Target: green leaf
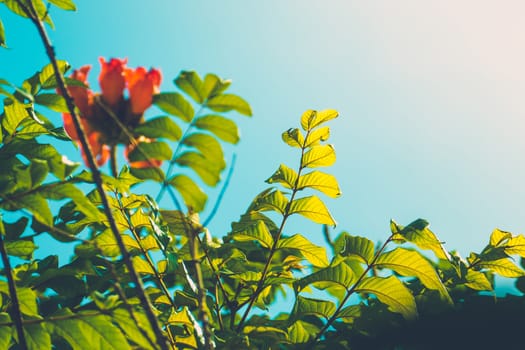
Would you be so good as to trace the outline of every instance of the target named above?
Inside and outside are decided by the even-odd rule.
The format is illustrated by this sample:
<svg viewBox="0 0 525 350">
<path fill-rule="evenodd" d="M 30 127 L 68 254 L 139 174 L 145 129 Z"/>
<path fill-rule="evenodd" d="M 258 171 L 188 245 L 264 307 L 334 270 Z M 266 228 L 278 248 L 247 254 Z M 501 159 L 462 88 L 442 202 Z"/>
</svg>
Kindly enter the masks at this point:
<svg viewBox="0 0 525 350">
<path fill-rule="evenodd" d="M 28 113 L 24 104 L 20 103 L 15 100 L 15 101 L 9 104 L 4 104 L 4 110 L 5 114 L 1 124 L 2 126 L 9 135 L 12 135 L 16 130 L 20 124 L 24 119 L 28 117 Z"/>
<path fill-rule="evenodd" d="M 9 241 L 5 242 L 5 246 L 8 254 L 12 256 L 16 256 L 25 259 L 32 259 L 33 252 L 35 251 L 37 247 L 33 241 L 25 240 L 18 240 L 14 241 Z"/>
<path fill-rule="evenodd" d="M 192 210 L 196 212 L 200 212 L 204 210 L 207 200 L 207 195 L 203 191 L 192 179 L 185 175 L 176 175 L 171 179 L 169 180 L 169 184 L 176 188 L 181 195 L 183 199 L 186 206 L 192 208 Z"/>
<path fill-rule="evenodd" d="M 163 160 L 170 160 L 173 154 L 171 148 L 167 143 L 160 141 L 155 141 L 151 142 L 140 142 L 134 150 L 128 154 L 128 158 L 130 162 L 143 161 L 150 159 Z"/>
<path fill-rule="evenodd" d="M 319 316 L 324 318 L 327 320 L 335 313 L 336 309 L 334 303 L 324 300 L 308 298 L 300 296 L 297 296 L 296 304 L 294 308 L 294 314 L 300 318 L 304 316 L 311 315 Z"/>
<path fill-rule="evenodd" d="M 45 328 L 43 323 L 38 323 L 34 324 L 31 324 L 24 326 L 24 333 L 27 346 L 28 350 L 37 350 L 52 349 L 51 338 L 50 334 Z M 37 318 L 40 319 L 40 317 Z"/>
<path fill-rule="evenodd" d="M 11 342 L 12 336 L 12 330 L 10 326 L 1 326 L 0 329 L 0 349 L 8 349 Z M 0 323 L 8 323 L 12 321 L 8 313 L 2 312 L 0 314 Z"/>
<path fill-rule="evenodd" d="M 50 82 L 51 80 L 56 81 L 54 68 L 52 63 L 50 63 L 45 66 L 42 69 L 38 74 L 39 84 L 44 86 Z M 57 65 L 61 73 L 64 74 L 70 67 L 69 63 L 63 60 L 57 60 Z"/>
<path fill-rule="evenodd" d="M 325 205 L 318 197 L 314 196 L 310 196 L 294 200 L 291 204 L 289 212 L 291 214 L 299 214 L 311 220 L 316 223 L 329 225 L 336 226 L 336 223 Z"/>
<path fill-rule="evenodd" d="M 243 115 L 250 116 L 252 115 L 251 107 L 246 101 L 239 96 L 232 94 L 221 94 L 211 98 L 207 101 L 206 106 L 210 109 L 214 111 L 221 112 L 226 112 L 234 110 Z"/>
<path fill-rule="evenodd" d="M 0 18 L 0 46 L 5 48 L 6 47 L 6 42 L 5 31 L 3 23 Z"/>
<path fill-rule="evenodd" d="M 304 175 L 299 178 L 298 189 L 299 190 L 306 188 L 312 188 L 317 190 L 321 192 L 330 197 L 334 198 L 340 196 L 341 192 L 335 176 L 321 172 L 316 170 Z"/>
<path fill-rule="evenodd" d="M 48 174 L 49 170 L 47 163 L 45 160 L 35 159 L 33 159 L 29 166 L 29 170 L 30 170 L 32 188 L 34 188 L 41 184 L 44 181 Z"/>
<path fill-rule="evenodd" d="M 38 309 L 35 292 L 31 288 L 19 287 L 17 289 L 17 294 L 20 306 L 20 312 L 25 315 L 30 316 L 38 316 Z"/>
<path fill-rule="evenodd" d="M 296 320 L 291 326 L 287 328 L 288 336 L 290 343 L 295 344 L 303 344 L 308 342 L 319 332 L 319 328 L 309 323 L 304 322 L 300 320 Z"/>
<path fill-rule="evenodd" d="M 124 350 L 131 349 L 126 339 L 119 329 L 113 325 L 110 318 L 104 315 L 94 315 L 89 311 L 77 313 L 78 318 L 65 320 L 56 320 L 46 321 L 46 324 L 50 324 L 54 332 L 58 332 L 62 336 L 72 345 L 79 341 L 83 348 L 86 348 L 86 344 L 89 344 L 89 349 L 98 350 Z M 69 315 L 73 313 L 68 310 L 61 310 L 58 314 Z M 70 340 L 74 343 L 69 342 Z"/>
<path fill-rule="evenodd" d="M 239 141 L 240 137 L 239 131 L 236 124 L 232 121 L 226 118 L 219 115 L 206 115 L 199 118 L 195 120 L 195 126 L 200 129 L 208 130 L 224 141 L 230 143 L 235 144 Z"/>
<path fill-rule="evenodd" d="M 203 83 L 203 100 L 208 99 L 220 94 L 226 90 L 231 84 L 231 80 L 223 79 L 219 78 L 216 74 L 210 73 L 205 76 Z"/>
<path fill-rule="evenodd" d="M 132 259 L 133 266 L 134 266 L 137 273 L 140 273 L 150 275 L 155 275 L 155 272 L 151 266 L 140 256 L 133 256 Z"/>
<path fill-rule="evenodd" d="M 489 281 L 484 273 L 470 269 L 467 272 L 466 278 L 467 282 L 464 284 L 468 287 L 475 290 L 486 291 L 491 291 L 493 288 L 491 282 Z"/>
<path fill-rule="evenodd" d="M 323 127 L 309 133 L 304 143 L 304 147 L 306 148 L 318 145 L 322 142 L 328 140 L 328 139 L 330 135 L 330 131 L 329 127 Z"/>
<path fill-rule="evenodd" d="M 448 260 L 450 259 L 449 253 L 445 250 L 435 234 L 429 229 L 429 223 L 423 219 L 418 219 L 404 227 L 399 225 L 392 219 L 390 224 L 394 239 L 402 239 L 410 242 L 416 244 L 419 248 L 432 250 L 439 259 Z"/>
<path fill-rule="evenodd" d="M 194 152 L 186 152 L 177 157 L 175 161 L 180 165 L 189 167 L 196 172 L 203 181 L 205 183 L 210 186 L 215 186 L 220 180 L 220 173 L 223 168 L 224 161 L 218 162 L 205 158 L 202 154 Z"/>
<path fill-rule="evenodd" d="M 232 233 L 233 239 L 240 242 L 257 240 L 263 247 L 270 249 L 269 248 L 273 247 L 274 241 L 266 225 L 262 220 L 258 220 L 255 224 L 248 227 L 244 230 Z"/>
<path fill-rule="evenodd" d="M 363 262 L 369 265 L 374 257 L 374 243 L 368 239 L 364 237 L 356 236 L 349 235 L 348 233 L 344 232 L 337 238 L 334 244 L 334 251 L 342 256 L 347 257 L 354 256 L 359 258 Z"/>
<path fill-rule="evenodd" d="M 525 237 L 522 235 L 518 235 L 510 238 L 505 246 L 504 250 L 506 254 L 511 255 L 518 255 L 522 257 L 525 257 Z"/>
<path fill-rule="evenodd" d="M 353 271 L 346 263 L 342 262 L 334 266 L 331 266 L 320 270 L 297 281 L 295 284 L 300 290 L 310 284 L 320 282 L 328 282 L 340 285 L 346 289 L 347 289 L 355 282 L 357 278 Z"/>
<path fill-rule="evenodd" d="M 119 308 L 112 311 L 112 320 L 118 324 L 119 328 L 121 328 L 125 334 L 127 338 L 136 344 L 142 349 L 153 349 L 150 343 L 146 337 L 142 334 L 141 330 L 144 330 L 150 339 L 155 339 L 155 335 L 149 326 L 149 323 L 146 317 L 143 313 L 135 312 L 134 315 L 139 323 L 137 324 L 130 316 L 128 311 L 122 308 Z"/>
<path fill-rule="evenodd" d="M 362 312 L 361 311 L 361 306 L 359 305 L 351 305 L 349 306 L 344 308 L 337 314 L 337 318 L 342 320 L 343 322 L 348 323 L 352 323 L 355 319 L 360 317 Z"/>
<path fill-rule="evenodd" d="M 142 168 L 132 168 L 134 167 L 130 168 L 130 173 L 134 176 L 140 179 L 147 180 L 145 179 L 150 179 L 157 182 L 163 182 L 165 178 L 165 175 L 162 169 L 156 167 Z"/>
<path fill-rule="evenodd" d="M 525 276 L 525 271 L 524 271 L 507 259 L 505 258 L 501 259 L 488 261 L 481 261 L 477 266 L 480 268 L 485 268 L 490 270 L 504 277 L 513 278 Z"/>
<path fill-rule="evenodd" d="M 265 181 L 270 184 L 277 183 L 281 183 L 285 187 L 290 189 L 294 187 L 297 180 L 297 172 L 283 164 L 281 164 L 279 168 L 271 177 Z"/>
<path fill-rule="evenodd" d="M 277 249 L 295 249 L 299 250 L 304 257 L 312 264 L 317 267 L 327 267 L 329 264 L 325 248 L 317 246 L 312 243 L 300 234 L 296 234 L 288 238 L 284 238 L 279 240 L 277 245 Z"/>
<path fill-rule="evenodd" d="M 63 96 L 57 94 L 51 93 L 42 93 L 35 96 L 34 102 L 37 104 L 42 105 L 54 111 L 64 113 L 68 113 L 69 109 Z"/>
<path fill-rule="evenodd" d="M 362 282 L 358 284 L 355 290 L 356 292 L 365 293 L 372 293 L 377 297 L 379 301 L 388 306 L 392 312 L 400 313 L 406 320 L 411 320 L 417 317 L 417 313 L 415 299 L 407 287 L 394 276 L 390 276 L 386 278 L 378 277 L 368 277 L 362 280 Z"/>
<path fill-rule="evenodd" d="M 402 248 L 396 248 L 394 250 L 381 254 L 375 262 L 375 266 L 382 268 L 386 268 L 391 269 L 403 276 L 416 276 L 422 283 L 426 287 L 433 290 L 437 290 L 443 298 L 452 304 L 453 303 L 449 295 L 447 290 L 440 279 L 432 265 L 418 252 L 409 250 Z"/>
<path fill-rule="evenodd" d="M 304 131 L 309 131 L 326 122 L 337 117 L 338 116 L 338 112 L 334 110 L 324 110 L 322 111 L 306 110 L 301 117 L 301 125 Z"/>
<path fill-rule="evenodd" d="M 154 96 L 153 103 L 162 110 L 168 114 L 176 116 L 180 118 L 185 122 L 189 122 L 193 119 L 194 115 L 194 110 L 192 106 L 180 93 L 172 92 L 166 92 Z"/>
<path fill-rule="evenodd" d="M 67 320 L 59 318 L 74 315 L 68 308 L 63 308 L 54 313 L 52 321 L 47 322 L 45 323 L 46 327 L 50 332 L 52 334 L 62 338 L 74 349 L 80 349 L 89 344 L 91 345 L 93 339 L 86 337 L 81 326 L 81 322 L 73 318 Z"/>
<path fill-rule="evenodd" d="M 295 128 L 291 128 L 286 131 L 282 133 L 282 140 L 287 144 L 290 146 L 299 148 L 303 147 L 304 141 L 304 137 L 299 129 Z"/>
<path fill-rule="evenodd" d="M 279 213 L 284 214 L 286 210 L 288 204 L 288 200 L 281 191 L 277 190 L 273 190 L 273 191 L 265 193 L 257 197 L 254 201 L 250 210 L 259 211 L 275 211 Z"/>
<path fill-rule="evenodd" d="M 336 157 L 334 147 L 331 145 L 319 145 L 313 147 L 308 151 L 304 155 L 302 161 L 302 167 L 306 167 L 310 168 L 330 166 L 334 164 L 336 160 Z"/>
<path fill-rule="evenodd" d="M 495 229 L 492 233 L 490 237 L 490 245 L 491 245 L 495 247 L 501 245 L 499 244 L 503 244 L 511 238 L 512 238 L 512 234 L 498 229 Z"/>
<path fill-rule="evenodd" d="M 48 16 L 47 8 L 45 4 L 42 0 L 31 0 L 35 8 L 38 15 L 39 19 L 43 20 L 45 23 L 49 24 L 51 28 L 53 28 L 53 24 L 49 15 Z M 23 3 L 27 8 L 29 0 L 2 0 L 3 3 L 14 13 L 25 18 L 28 18 L 23 9 L 20 5 L 19 2 Z"/>
<path fill-rule="evenodd" d="M 174 81 L 177 87 L 183 91 L 189 96 L 196 102 L 200 104 L 204 103 L 205 95 L 204 97 L 203 83 L 199 75 L 194 71 L 181 71 L 178 77 Z"/>
<path fill-rule="evenodd" d="M 64 184 L 43 186 L 37 192 L 48 199 L 56 200 L 60 200 L 68 198 L 72 200 L 76 206 L 79 211 L 80 211 L 88 217 L 97 219 L 101 219 L 102 215 L 97 208 L 86 196 L 83 191 L 76 187 L 70 183 L 62 183 Z"/>
<path fill-rule="evenodd" d="M 35 219 L 48 226 L 53 226 L 53 216 L 47 202 L 41 195 L 37 194 L 29 194 L 16 199 L 16 204 L 17 208 L 23 208 L 29 210 L 33 215 Z"/>
<path fill-rule="evenodd" d="M 64 10 L 72 11 L 76 11 L 76 7 L 74 3 L 70 0 L 47 0 L 51 3 L 60 8 Z"/>
<path fill-rule="evenodd" d="M 193 133 L 184 138 L 182 143 L 188 146 L 193 147 L 200 151 L 206 158 L 212 160 L 218 164 L 221 164 L 223 169 L 225 167 L 224 156 L 220 143 L 213 137 L 209 135 L 201 133 Z"/>
<path fill-rule="evenodd" d="M 163 116 L 151 119 L 139 125 L 134 129 L 134 133 L 139 135 L 143 135 L 149 138 L 165 138 L 174 141 L 179 141 L 182 135 L 182 129 L 168 117 Z"/>
</svg>

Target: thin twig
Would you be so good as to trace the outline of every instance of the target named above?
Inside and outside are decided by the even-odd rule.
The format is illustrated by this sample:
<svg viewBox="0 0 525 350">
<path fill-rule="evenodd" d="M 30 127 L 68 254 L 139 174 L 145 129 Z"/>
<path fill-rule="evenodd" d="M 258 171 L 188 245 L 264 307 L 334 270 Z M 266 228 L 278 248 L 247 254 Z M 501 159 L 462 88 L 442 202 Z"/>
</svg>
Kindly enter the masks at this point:
<svg viewBox="0 0 525 350">
<path fill-rule="evenodd" d="M 6 275 L 8 284 L 9 292 L 13 307 L 12 306 L 13 316 L 14 322 L 18 337 L 18 343 L 23 350 L 28 349 L 23 328 L 23 322 L 21 313 L 20 304 L 16 290 L 16 287 L 11 266 L 5 245 L 3 237 L 4 233 L 0 231 L 0 252 Z"/>
<path fill-rule="evenodd" d="M 91 169 L 95 183 L 103 204 L 104 210 L 109 222 L 110 228 L 114 236 L 122 256 L 122 259 L 127 267 L 132 281 L 141 303 L 144 308 L 147 317 L 157 339 L 157 343 L 162 350 L 169 350 L 166 339 L 160 327 L 152 306 L 145 293 L 142 281 L 132 263 L 131 256 L 127 250 L 119 231 L 114 217 L 112 213 L 107 195 L 104 190 L 101 174 L 98 168 L 90 145 L 87 139 L 86 134 L 79 117 L 75 110 L 74 102 L 66 87 L 66 83 L 59 69 L 54 49 L 47 34 L 45 27 L 38 17 L 33 2 L 28 0 L 28 7 L 21 0 L 16 0 L 25 13 L 35 25 L 43 42 L 47 54 L 53 67 L 58 88 L 65 100 L 70 113 L 81 144 L 85 152 L 89 168 Z"/>
</svg>

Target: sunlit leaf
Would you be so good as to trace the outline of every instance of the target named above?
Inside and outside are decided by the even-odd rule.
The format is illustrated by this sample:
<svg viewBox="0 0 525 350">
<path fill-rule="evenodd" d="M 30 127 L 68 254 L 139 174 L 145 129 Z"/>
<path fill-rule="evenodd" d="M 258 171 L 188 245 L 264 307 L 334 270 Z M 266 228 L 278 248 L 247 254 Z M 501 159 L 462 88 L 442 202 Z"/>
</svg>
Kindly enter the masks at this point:
<svg viewBox="0 0 525 350">
<path fill-rule="evenodd" d="M 81 190 L 70 183 L 63 183 L 65 184 L 56 185 L 42 186 L 37 192 L 48 199 L 59 200 L 70 198 L 74 202 L 78 210 L 85 214 L 87 217 L 98 218 L 102 217 L 99 211 L 95 205 L 89 200 Z"/>
<path fill-rule="evenodd" d="M 352 270 L 347 264 L 343 263 L 339 263 L 339 264 L 322 269 L 297 281 L 296 284 L 301 290 L 308 285 L 313 283 L 320 282 L 329 282 L 334 283 L 340 285 L 345 288 L 349 288 L 351 284 L 355 282 L 357 277 Z"/>
<path fill-rule="evenodd" d="M 295 344 L 303 344 L 308 342 L 319 332 L 319 328 L 309 323 L 304 322 L 300 320 L 296 320 L 292 325 L 287 328 L 288 336 L 290 343 Z"/>
<path fill-rule="evenodd" d="M 282 140 L 287 144 L 290 146 L 299 148 L 303 147 L 304 141 L 304 137 L 299 129 L 295 128 L 292 128 L 282 133 Z"/>
<path fill-rule="evenodd" d="M 30 316 L 38 316 L 38 308 L 36 298 L 36 293 L 30 288 L 22 288 L 18 287 L 17 290 L 17 294 L 20 306 L 20 310 L 22 314 Z"/>
<path fill-rule="evenodd" d="M 49 333 L 45 328 L 43 323 L 34 323 L 24 326 L 23 330 L 28 350 L 36 350 L 51 349 L 51 337 Z M 37 318 L 40 319 L 40 317 Z"/>
<path fill-rule="evenodd" d="M 196 119 L 195 124 L 196 128 L 207 130 L 211 132 L 224 141 L 234 144 L 238 142 L 240 138 L 239 131 L 236 124 L 231 120 L 226 118 L 219 115 L 207 115 Z"/>
<path fill-rule="evenodd" d="M 76 7 L 74 3 L 70 0 L 49 0 L 49 2 L 60 8 L 64 10 L 75 11 L 76 11 Z"/>
<path fill-rule="evenodd" d="M 510 238 L 504 248 L 506 254 L 511 255 L 518 255 L 525 258 L 525 237 L 522 235 L 517 235 Z"/>
<path fill-rule="evenodd" d="M 193 326 L 192 318 L 187 307 L 185 307 L 179 312 L 172 312 L 169 317 L 167 321 L 168 324 L 182 325 Z"/>
<path fill-rule="evenodd" d="M 182 135 L 182 131 L 180 127 L 168 117 L 164 116 L 151 119 L 139 125 L 133 130 L 135 134 L 143 135 L 149 138 L 165 138 L 174 141 L 178 141 Z"/>
<path fill-rule="evenodd" d="M 304 145 L 305 148 L 310 147 L 317 145 L 321 142 L 328 140 L 328 139 L 330 135 L 330 131 L 329 127 L 323 127 L 309 133 L 305 140 Z"/>
<path fill-rule="evenodd" d="M 485 291 L 489 291 L 493 289 L 491 282 L 489 281 L 484 273 L 470 269 L 468 269 L 466 277 L 467 281 L 465 285 L 475 290 Z"/>
<path fill-rule="evenodd" d="M 281 163 L 278 170 L 270 177 L 265 181 L 270 184 L 277 183 L 281 183 L 284 187 L 289 188 L 293 188 L 297 180 L 297 173 L 292 169 Z"/>
<path fill-rule="evenodd" d="M 298 189 L 311 188 L 315 189 L 325 194 L 330 197 L 334 198 L 341 195 L 341 191 L 337 182 L 335 176 L 328 174 L 316 170 L 304 175 L 299 178 Z"/>
<path fill-rule="evenodd" d="M 212 110 L 218 112 L 226 112 L 234 110 L 243 115 L 250 116 L 252 115 L 251 107 L 244 99 L 239 96 L 232 94 L 221 94 L 211 98 L 207 101 L 206 106 Z"/>
<path fill-rule="evenodd" d="M 134 266 L 137 273 L 142 273 L 151 275 L 155 275 L 155 272 L 151 266 L 140 256 L 133 256 L 132 259 L 133 266 Z"/>
<path fill-rule="evenodd" d="M 237 241 L 243 242 L 244 241 L 251 241 L 255 240 L 259 242 L 263 247 L 268 248 L 273 247 L 274 241 L 267 227 L 263 221 L 259 220 L 260 221 L 256 221 L 256 224 L 248 227 L 244 230 L 232 233 L 233 238 Z"/>
<path fill-rule="evenodd" d="M 11 326 L 0 326 L 0 349 L 8 349 L 11 342 L 12 336 L 12 330 Z M 11 319 L 9 314 L 5 312 L 1 312 L 0 315 L 0 323 L 10 323 Z"/>
<path fill-rule="evenodd" d="M 350 235 L 345 232 L 338 237 L 334 243 L 334 251 L 341 255 L 345 257 L 354 256 L 359 258 L 363 263 L 370 264 L 374 256 L 374 243 L 365 237 L 355 236 Z"/>
<path fill-rule="evenodd" d="M 55 77 L 55 72 L 54 67 L 52 63 L 50 63 L 45 66 L 42 69 L 38 74 L 39 83 L 44 86 L 50 82 L 52 80 L 56 82 Z M 59 70 L 63 75 L 70 67 L 69 63 L 63 60 L 57 60 L 57 65 Z"/>
<path fill-rule="evenodd" d="M 183 199 L 186 206 L 197 212 L 200 212 L 204 210 L 207 199 L 207 195 L 203 191 L 192 179 L 185 175 L 176 175 L 171 179 L 169 180 L 169 184 L 176 188 L 181 195 Z"/>
<path fill-rule="evenodd" d="M 183 91 L 189 96 L 197 103 L 202 104 L 204 100 L 203 82 L 198 74 L 194 71 L 181 71 L 178 77 L 174 81 L 177 87 Z"/>
<path fill-rule="evenodd" d="M 3 47 L 7 47 L 6 44 L 5 30 L 4 27 L 3 23 L 0 18 L 0 46 Z"/>
<path fill-rule="evenodd" d="M 452 301 L 446 289 L 441 280 L 432 266 L 419 252 L 402 248 L 397 248 L 393 250 L 382 254 L 377 259 L 375 263 L 376 267 L 391 269 L 403 276 L 416 276 L 422 283 L 426 287 L 430 289 L 437 290 L 443 298 L 452 304 Z"/>
<path fill-rule="evenodd" d="M 485 268 L 490 270 L 504 277 L 513 278 L 525 276 L 525 272 L 506 258 L 501 259 L 488 261 L 481 261 L 477 266 L 481 268 Z"/>
<path fill-rule="evenodd" d="M 296 304 L 293 312 L 300 318 L 306 315 L 314 315 L 322 317 L 327 320 L 334 314 L 336 310 L 336 306 L 332 302 L 325 300 L 308 298 L 297 295 Z"/>
<path fill-rule="evenodd" d="M 439 259 L 448 260 L 450 257 L 447 251 L 443 248 L 442 244 L 437 237 L 429 228 L 429 223 L 423 219 L 418 219 L 404 227 L 398 224 L 392 219 L 390 224 L 392 233 L 394 234 L 394 239 L 402 239 L 416 244 L 419 248 L 432 250 Z"/>
<path fill-rule="evenodd" d="M 148 337 L 154 341 L 155 336 L 145 315 L 139 312 L 135 312 L 134 315 L 138 322 L 138 325 L 130 316 L 129 311 L 122 308 L 119 308 L 112 311 L 112 320 L 117 323 L 120 329 L 122 329 L 128 339 L 139 346 L 140 348 L 145 350 L 150 349 L 154 349 L 146 337 L 142 334 L 141 330 L 145 331 Z"/>
<path fill-rule="evenodd" d="M 4 104 L 4 116 L 1 124 L 5 131 L 10 135 L 14 133 L 22 121 L 23 120 L 28 117 L 28 113 L 25 105 L 16 101 L 9 104 Z"/>
<path fill-rule="evenodd" d="M 307 131 L 311 130 L 325 122 L 335 118 L 338 116 L 338 112 L 334 110 L 324 110 L 322 111 L 306 110 L 301 117 L 301 125 L 303 130 Z"/>
<path fill-rule="evenodd" d="M 25 259 L 31 259 L 33 254 L 37 247 L 33 241 L 27 240 L 18 240 L 12 241 L 5 242 L 5 247 L 9 255 L 16 256 Z"/>
<path fill-rule="evenodd" d="M 189 167 L 197 173 L 204 183 L 210 186 L 215 186 L 220 180 L 220 173 L 224 166 L 224 160 L 219 161 L 215 159 L 212 160 L 208 159 L 201 154 L 196 152 L 185 152 L 176 158 L 176 162 L 180 165 Z"/>
<path fill-rule="evenodd" d="M 291 203 L 289 212 L 292 214 L 299 214 L 317 223 L 335 226 L 336 223 L 325 205 L 318 197 L 314 196 L 310 196 L 295 200 Z"/>
<path fill-rule="evenodd" d="M 148 179 L 158 182 L 163 182 L 165 178 L 165 175 L 162 169 L 156 167 L 142 168 L 136 168 L 132 167 L 131 169 L 130 167 L 130 173 L 137 178 L 145 180 Z"/>
<path fill-rule="evenodd" d="M 222 79 L 213 73 L 208 73 L 204 78 L 202 87 L 203 93 L 203 100 L 208 99 L 220 94 L 226 90 L 231 84 L 231 80 L 226 79 Z"/>
<path fill-rule="evenodd" d="M 253 208 L 250 208 L 250 210 L 263 211 L 270 211 L 270 210 L 278 212 L 284 214 L 285 211 L 288 204 L 288 200 L 280 190 L 274 190 L 263 195 L 259 197 L 254 200 Z"/>
<path fill-rule="evenodd" d="M 310 168 L 331 166 L 335 163 L 336 159 L 335 151 L 333 145 L 317 145 L 319 146 L 314 146 L 308 151 L 304 155 L 302 162 L 302 166 Z"/>
<path fill-rule="evenodd" d="M 313 265 L 317 267 L 325 267 L 329 264 L 325 248 L 315 245 L 300 234 L 296 234 L 288 238 L 283 238 L 279 240 L 277 245 L 277 249 L 295 249 L 299 250 L 302 255 Z"/>
<path fill-rule="evenodd" d="M 154 96 L 153 103 L 162 110 L 168 114 L 176 116 L 180 118 L 185 122 L 189 122 L 193 119 L 194 115 L 194 110 L 192 106 L 180 93 L 172 92 L 166 92 Z"/>
<path fill-rule="evenodd" d="M 49 206 L 47 202 L 41 195 L 37 194 L 31 194 L 20 197 L 16 200 L 16 204 L 18 208 L 24 208 L 30 211 L 37 220 L 46 225 L 51 226 L 53 225 L 53 217 Z"/>
<path fill-rule="evenodd" d="M 494 246 L 495 247 L 503 243 L 511 238 L 512 238 L 512 234 L 498 229 L 495 229 L 492 233 L 490 237 L 490 245 Z"/>
<path fill-rule="evenodd" d="M 389 307 L 390 311 L 400 313 L 406 319 L 410 320 L 417 317 L 417 313 L 415 299 L 407 287 L 394 276 L 390 276 L 386 278 L 378 277 L 368 277 L 362 280 L 362 282 L 358 284 L 355 290 L 357 292 L 374 294 L 378 299 L 381 302 Z"/>
<path fill-rule="evenodd" d="M 1 0 L 10 10 L 16 14 L 26 18 L 28 17 L 23 8 L 20 4 L 22 3 L 27 9 L 29 0 Z M 47 8 L 45 4 L 42 0 L 31 0 L 38 16 L 40 20 L 42 20 L 53 28 L 53 23 L 49 15 L 48 16 Z"/>
</svg>

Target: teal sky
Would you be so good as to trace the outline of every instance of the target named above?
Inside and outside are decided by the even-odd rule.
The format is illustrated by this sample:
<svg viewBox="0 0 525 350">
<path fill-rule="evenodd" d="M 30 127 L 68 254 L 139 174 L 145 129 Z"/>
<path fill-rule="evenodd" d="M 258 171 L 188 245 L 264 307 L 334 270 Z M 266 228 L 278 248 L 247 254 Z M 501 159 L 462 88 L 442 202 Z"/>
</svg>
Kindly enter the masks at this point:
<svg viewBox="0 0 525 350">
<path fill-rule="evenodd" d="M 59 58 L 68 60 L 74 67 L 93 64 L 92 86 L 96 87 L 99 57 L 128 57 L 130 66 L 161 67 L 164 77 L 162 90 L 175 90 L 172 81 L 180 70 L 195 70 L 203 75 L 209 71 L 233 80 L 231 91 L 244 97 L 253 106 L 254 118 L 233 116 L 241 127 L 242 141 L 231 150 L 238 155 L 232 180 L 218 214 L 210 227 L 215 235 L 222 236 L 245 209 L 255 195 L 266 187 L 264 182 L 282 162 L 296 167 L 299 155 L 280 141 L 281 132 L 297 125 L 303 110 L 332 108 L 340 111 L 340 118 L 330 123 L 338 159 L 335 166 L 326 170 L 338 178 L 343 194 L 340 198 L 326 201 L 338 223 L 335 234 L 343 230 L 377 240 L 388 237 L 390 217 L 404 225 L 418 218 L 426 218 L 449 250 L 456 249 L 464 256 L 483 248 L 494 227 L 520 234 L 525 232 L 525 137 L 525 98 L 525 38 L 522 31 L 522 17 L 525 7 L 521 1 L 486 2 L 461 0 L 433 2 L 414 0 L 386 1 L 296 1 L 194 0 L 124 1 L 91 0 L 77 2 L 78 12 L 72 13 L 51 9 L 57 30 L 50 33 Z M 42 46 L 30 22 L 13 17 L 2 6 L 0 16 L 6 28 L 8 50 L 0 50 L 0 77 L 19 83 L 47 63 Z M 319 244 L 323 243 L 320 228 L 300 219 L 291 222 L 288 233 L 303 233 Z M 81 159 L 73 148 L 64 147 L 70 158 Z"/>
</svg>

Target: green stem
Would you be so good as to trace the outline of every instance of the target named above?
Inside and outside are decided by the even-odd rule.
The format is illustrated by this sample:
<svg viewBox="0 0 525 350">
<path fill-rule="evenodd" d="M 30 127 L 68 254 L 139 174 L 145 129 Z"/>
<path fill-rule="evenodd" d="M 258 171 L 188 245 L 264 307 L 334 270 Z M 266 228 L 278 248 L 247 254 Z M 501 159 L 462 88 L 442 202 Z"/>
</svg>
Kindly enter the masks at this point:
<svg viewBox="0 0 525 350">
<path fill-rule="evenodd" d="M 20 304 L 16 290 L 16 287 L 13 275 L 12 270 L 5 246 L 3 236 L 3 232 L 0 232 L 0 252 L 5 271 L 7 278 L 9 293 L 12 303 L 13 316 L 14 322 L 18 337 L 18 343 L 22 350 L 26 350 L 28 349 L 23 328 L 23 322 L 21 313 L 20 308 Z"/>
<path fill-rule="evenodd" d="M 264 283 L 270 268 L 273 257 L 275 253 L 285 225 L 290 214 L 291 205 L 298 191 L 299 181 L 302 171 L 305 167 L 303 164 L 306 148 L 303 144 L 301 147 L 301 155 L 299 168 L 297 173 L 297 177 L 294 184 L 290 198 L 283 212 L 283 217 L 269 254 L 262 273 L 261 278 L 258 283 L 256 289 L 250 298 L 246 309 L 237 327 L 238 333 L 242 328 L 244 323 L 256 300 L 265 287 Z M 310 132 L 308 130 L 304 139 L 308 138 Z"/>
</svg>

